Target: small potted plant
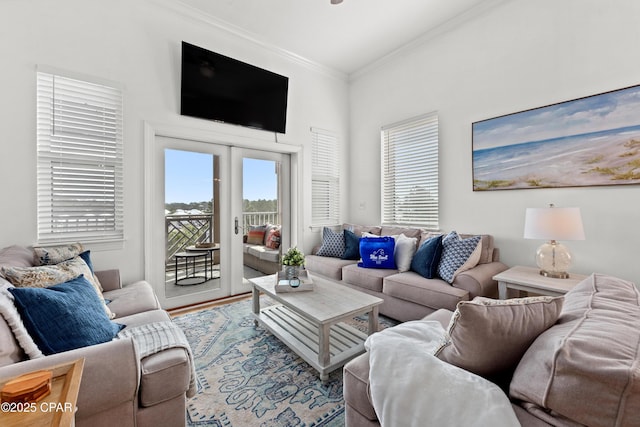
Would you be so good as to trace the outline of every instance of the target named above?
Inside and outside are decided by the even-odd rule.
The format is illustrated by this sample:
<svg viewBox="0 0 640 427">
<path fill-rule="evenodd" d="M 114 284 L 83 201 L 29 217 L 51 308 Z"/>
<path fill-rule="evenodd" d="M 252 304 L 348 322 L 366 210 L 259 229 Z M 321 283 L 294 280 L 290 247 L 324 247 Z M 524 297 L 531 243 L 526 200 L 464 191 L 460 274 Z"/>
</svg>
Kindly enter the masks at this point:
<svg viewBox="0 0 640 427">
<path fill-rule="evenodd" d="M 305 256 L 297 247 L 293 247 L 288 249 L 286 253 L 282 257 L 282 263 L 285 273 L 285 277 L 289 280 L 293 279 L 294 277 L 298 277 L 300 268 L 304 266 L 305 260 Z"/>
</svg>

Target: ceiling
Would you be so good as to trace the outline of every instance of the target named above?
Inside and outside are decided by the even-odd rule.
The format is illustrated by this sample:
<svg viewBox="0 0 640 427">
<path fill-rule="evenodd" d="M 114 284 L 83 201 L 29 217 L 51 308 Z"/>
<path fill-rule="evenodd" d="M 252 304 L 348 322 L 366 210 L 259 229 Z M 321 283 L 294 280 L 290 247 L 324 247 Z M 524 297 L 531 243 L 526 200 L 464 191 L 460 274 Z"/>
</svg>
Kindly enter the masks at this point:
<svg viewBox="0 0 640 427">
<path fill-rule="evenodd" d="M 206 14 L 211 20 L 237 33 L 284 50 L 289 53 L 348 75 L 357 71 L 413 41 L 419 39 L 444 26 L 457 22 L 461 19 L 496 3 L 496 0 L 345 0 L 340 4 L 332 5 L 329 0 L 179 0 L 194 11 Z"/>
</svg>

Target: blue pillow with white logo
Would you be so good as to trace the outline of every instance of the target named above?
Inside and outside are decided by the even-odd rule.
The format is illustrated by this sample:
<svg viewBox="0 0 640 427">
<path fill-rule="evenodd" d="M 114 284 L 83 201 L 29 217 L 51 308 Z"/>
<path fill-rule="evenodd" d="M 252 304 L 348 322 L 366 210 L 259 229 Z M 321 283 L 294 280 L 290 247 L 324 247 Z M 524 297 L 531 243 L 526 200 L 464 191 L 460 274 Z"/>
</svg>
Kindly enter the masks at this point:
<svg viewBox="0 0 640 427">
<path fill-rule="evenodd" d="M 387 236 L 383 237 L 362 237 L 360 240 L 360 254 L 363 261 L 358 263 L 358 267 L 385 269 L 397 269 L 394 257 L 395 239 L 392 237 Z"/>
</svg>

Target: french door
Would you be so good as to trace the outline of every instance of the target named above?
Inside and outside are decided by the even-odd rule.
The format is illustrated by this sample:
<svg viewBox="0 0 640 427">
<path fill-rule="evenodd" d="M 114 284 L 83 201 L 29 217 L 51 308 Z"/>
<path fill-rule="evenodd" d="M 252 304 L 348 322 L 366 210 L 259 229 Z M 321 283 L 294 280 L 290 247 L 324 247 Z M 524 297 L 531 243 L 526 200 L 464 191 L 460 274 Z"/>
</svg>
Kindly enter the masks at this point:
<svg viewBox="0 0 640 427">
<path fill-rule="evenodd" d="M 247 278 L 262 274 L 244 265 L 244 239 L 250 227 L 268 223 L 281 225 L 282 246 L 289 245 L 291 240 L 290 167 L 290 155 L 286 154 L 164 136 L 155 136 L 147 188 L 152 194 L 148 199 L 147 218 L 150 222 L 146 247 L 146 277 L 153 285 L 163 308 L 179 307 L 217 299 L 251 291 Z"/>
</svg>

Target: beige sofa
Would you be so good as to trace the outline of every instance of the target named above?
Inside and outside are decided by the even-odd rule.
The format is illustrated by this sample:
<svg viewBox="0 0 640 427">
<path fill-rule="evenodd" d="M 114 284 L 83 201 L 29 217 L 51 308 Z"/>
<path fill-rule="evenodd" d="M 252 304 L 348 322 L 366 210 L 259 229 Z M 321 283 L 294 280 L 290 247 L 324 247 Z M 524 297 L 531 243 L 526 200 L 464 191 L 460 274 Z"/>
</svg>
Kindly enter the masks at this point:
<svg viewBox="0 0 640 427">
<path fill-rule="evenodd" d="M 171 348 L 151 355 L 140 360 L 136 346 L 131 338 L 112 341 L 29 360 L 18 343 L 4 318 L 0 315 L 0 380 L 4 380 L 32 371 L 46 368 L 81 358 L 85 360 L 77 403 L 76 426 L 184 426 L 186 421 L 186 393 L 189 387 L 191 368 L 187 350 L 183 348 Z M 166 312 L 162 310 L 150 285 L 142 281 L 122 287 L 118 270 L 95 271 L 104 291 L 104 298 L 111 301 L 108 306 L 116 316 L 114 321 L 129 327 L 171 320 Z M 34 249 L 14 246 L 0 250 L 0 266 L 28 267 L 33 265 Z"/>
<path fill-rule="evenodd" d="M 592 275 L 579 284 L 564 297 L 564 303 L 557 321 L 521 350 L 524 355 L 516 363 L 502 388 L 507 391 L 517 418 L 522 426 L 613 426 L 640 427 L 640 292 L 633 283 L 608 276 Z M 372 401 L 369 385 L 370 353 L 365 353 L 349 362 L 344 369 L 344 395 L 346 406 L 346 426 L 351 427 L 380 426 Z M 440 310 L 425 318 L 440 322 L 446 330 L 453 312 L 446 310 Z M 478 353 L 464 355 L 476 359 Z M 422 396 L 408 396 L 416 400 Z M 423 425 L 431 425 L 427 418 Z"/>
<path fill-rule="evenodd" d="M 441 308 L 454 310 L 458 302 L 472 299 L 477 296 L 483 296 L 496 298 L 498 294 L 497 282 L 492 277 L 508 268 L 499 261 L 499 250 L 495 246 L 492 235 L 482 235 L 482 250 L 479 262 L 476 266 L 457 275 L 452 285 L 439 278 L 428 279 L 413 271 L 401 272 L 389 269 L 375 269 L 358 267 L 357 261 L 317 255 L 320 245 L 314 248 L 311 255 L 307 255 L 305 262 L 306 268 L 313 273 L 319 274 L 339 282 L 354 289 L 382 298 L 384 302 L 380 307 L 380 314 L 402 321 L 417 320 Z M 428 238 L 440 233 L 434 233 L 415 228 L 406 228 L 379 226 L 364 226 L 345 223 L 342 228 L 351 230 L 358 235 L 364 232 L 384 236 L 403 235 L 417 238 L 417 247 Z"/>
</svg>

